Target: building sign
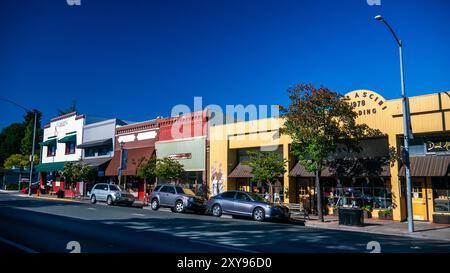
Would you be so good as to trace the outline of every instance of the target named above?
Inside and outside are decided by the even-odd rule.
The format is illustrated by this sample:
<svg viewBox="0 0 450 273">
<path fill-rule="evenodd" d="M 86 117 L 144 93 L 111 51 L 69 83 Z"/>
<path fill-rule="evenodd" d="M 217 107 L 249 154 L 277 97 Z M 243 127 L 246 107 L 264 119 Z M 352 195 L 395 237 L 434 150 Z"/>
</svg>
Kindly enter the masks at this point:
<svg viewBox="0 0 450 273">
<path fill-rule="evenodd" d="M 352 91 L 345 96 L 350 100 L 350 103 L 354 108 L 357 114 L 361 116 L 364 115 L 374 115 L 387 109 L 386 100 L 380 95 L 374 92 L 366 90 L 359 90 L 355 91 Z"/>
<path fill-rule="evenodd" d="M 56 123 L 56 127 L 63 127 L 67 125 L 69 123 L 66 121 L 60 121 L 62 122 L 58 122 Z"/>
<path fill-rule="evenodd" d="M 190 159 L 192 158 L 192 154 L 190 153 L 181 153 L 177 154 L 173 154 L 166 156 L 169 158 L 177 160 L 184 159 Z"/>
<path fill-rule="evenodd" d="M 425 143 L 426 149 L 426 153 L 450 153 L 450 142 L 448 141 L 428 141 Z"/>
</svg>

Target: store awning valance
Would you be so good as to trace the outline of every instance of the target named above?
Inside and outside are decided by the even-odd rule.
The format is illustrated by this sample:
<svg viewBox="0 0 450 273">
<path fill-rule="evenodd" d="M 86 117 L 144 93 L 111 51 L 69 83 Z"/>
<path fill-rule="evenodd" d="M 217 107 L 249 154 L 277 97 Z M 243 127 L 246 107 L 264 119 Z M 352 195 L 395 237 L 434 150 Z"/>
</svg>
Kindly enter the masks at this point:
<svg viewBox="0 0 450 273">
<path fill-rule="evenodd" d="M 252 167 L 241 162 L 233 169 L 233 171 L 227 176 L 230 178 L 252 178 L 253 176 L 251 172 L 252 171 Z"/>
<path fill-rule="evenodd" d="M 389 160 L 386 158 L 359 158 L 357 159 L 336 159 L 329 162 L 327 167 L 322 170 L 321 175 L 323 177 L 373 177 L 377 176 L 382 177 L 390 177 L 390 169 Z M 308 171 L 298 162 L 291 170 L 289 173 L 289 176 L 294 177 L 315 177 L 314 173 Z"/>
<path fill-rule="evenodd" d="M 137 173 L 138 165 L 141 158 L 150 158 L 154 154 L 155 148 L 153 145 L 148 147 L 137 148 L 131 149 L 127 149 L 126 169 L 122 171 L 122 176 L 135 176 Z M 120 166 L 121 151 L 115 151 L 114 155 L 106 169 L 105 174 L 107 176 L 118 176 L 118 169 Z"/>
<path fill-rule="evenodd" d="M 62 171 L 64 168 L 65 163 L 72 162 L 74 161 L 64 161 L 62 162 L 44 163 L 36 165 L 35 167 L 35 171 L 38 172 L 47 172 L 58 171 Z"/>
<path fill-rule="evenodd" d="M 81 148 L 82 149 L 96 147 L 107 146 L 111 146 L 112 144 L 112 138 L 107 138 L 109 139 L 105 139 L 97 140 L 93 141 L 85 142 L 79 145 L 77 145 L 77 148 Z"/>
<path fill-rule="evenodd" d="M 88 165 L 94 168 L 97 168 L 102 165 L 105 164 L 111 160 L 113 158 L 96 158 L 88 159 L 84 158 L 86 159 L 81 160 Z"/>
<path fill-rule="evenodd" d="M 45 141 L 38 143 L 42 146 L 45 146 L 56 145 L 56 138 L 51 138 L 53 139 L 49 139 Z"/>
<path fill-rule="evenodd" d="M 76 142 L 76 134 L 71 134 L 73 135 L 68 135 L 58 140 L 59 143 Z"/>
<path fill-rule="evenodd" d="M 450 156 L 436 156 L 410 157 L 410 170 L 411 176 L 420 177 L 435 177 L 448 176 L 450 171 L 449 169 L 450 161 Z M 399 176 L 405 176 L 405 168 L 406 167 L 402 166 L 399 172 Z"/>
</svg>

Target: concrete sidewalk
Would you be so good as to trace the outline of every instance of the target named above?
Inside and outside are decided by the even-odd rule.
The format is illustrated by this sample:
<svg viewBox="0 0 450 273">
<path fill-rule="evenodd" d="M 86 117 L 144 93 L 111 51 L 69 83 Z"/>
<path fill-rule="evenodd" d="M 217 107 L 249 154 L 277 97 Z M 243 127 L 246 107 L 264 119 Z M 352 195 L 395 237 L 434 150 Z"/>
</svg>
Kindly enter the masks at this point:
<svg viewBox="0 0 450 273">
<path fill-rule="evenodd" d="M 414 233 L 408 233 L 408 223 L 389 220 L 381 220 L 374 218 L 364 219 L 364 226 L 362 227 L 346 226 L 340 225 L 337 216 L 325 216 L 325 222 L 321 222 L 317 220 L 317 217 L 311 216 L 311 220 L 305 221 L 305 226 L 327 229 L 339 230 L 387 235 L 405 236 L 415 238 L 441 240 L 450 241 L 450 225 L 446 224 L 437 224 L 428 222 L 414 221 Z"/>
</svg>

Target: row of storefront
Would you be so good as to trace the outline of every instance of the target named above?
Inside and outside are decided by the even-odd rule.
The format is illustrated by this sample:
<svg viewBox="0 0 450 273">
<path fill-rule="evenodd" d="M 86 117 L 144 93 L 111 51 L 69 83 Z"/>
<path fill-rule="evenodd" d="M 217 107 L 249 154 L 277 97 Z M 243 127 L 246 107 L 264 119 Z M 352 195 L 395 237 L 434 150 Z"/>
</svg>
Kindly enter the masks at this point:
<svg viewBox="0 0 450 273">
<path fill-rule="evenodd" d="M 153 156 L 160 158 L 167 157 L 175 159 L 182 163 L 186 172 L 179 182 L 201 194 L 205 194 L 206 184 L 206 111 L 167 118 L 159 118 L 142 122 L 133 123 L 117 119 L 101 119 L 72 113 L 52 119 L 50 123 L 44 129 L 44 141 L 40 143 L 41 147 L 41 164 L 36 166 L 42 189 L 47 188 L 53 192 L 64 189 L 66 197 L 85 193 L 96 183 L 100 182 L 115 183 L 134 194 L 136 198 L 143 200 L 145 195 L 150 193 L 155 184 L 155 180 L 147 181 L 137 176 L 137 171 L 141 163 Z M 95 169 L 95 178 L 91 181 L 85 182 L 76 182 L 74 187 L 73 183 L 69 186 L 64 177 L 62 171 L 66 162 L 76 162 L 81 160 Z"/>
<path fill-rule="evenodd" d="M 288 203 L 301 203 L 312 213 L 316 212 L 316 193 L 313 173 L 307 172 L 291 153 L 291 140 L 288 136 L 278 134 L 283 122 L 283 118 L 271 118 L 222 124 L 209 124 L 210 110 L 166 118 L 159 118 L 142 122 L 132 123 L 117 119 L 99 119 L 74 113 L 55 118 L 44 129 L 44 140 L 41 144 L 41 163 L 36 167 L 42 185 L 51 185 L 53 189 L 65 189 L 68 195 L 75 193 L 65 185 L 61 172 L 66 162 L 82 160 L 96 169 L 96 179 L 90 183 L 103 182 L 117 183 L 140 199 L 152 191 L 155 181 L 147 181 L 137 177 L 137 170 L 142 159 L 154 156 L 159 158 L 170 157 L 182 163 L 186 172 L 180 183 L 191 188 L 199 195 L 215 195 L 224 191 L 235 189 L 255 192 L 265 197 L 269 194 L 268 184 L 252 181 L 251 167 L 246 164 L 249 150 L 275 151 L 287 162 L 286 171 L 274 186 L 274 201 Z M 357 122 L 366 124 L 372 128 L 380 130 L 384 135 L 376 138 L 366 139 L 361 142 L 362 152 L 350 153 L 342 149 L 330 157 L 328 166 L 322 171 L 321 188 L 325 207 L 330 214 L 336 206 L 348 206 L 371 207 L 375 218 L 379 210 L 391 210 L 394 220 L 402 221 L 406 219 L 406 190 L 402 160 L 390 160 L 390 150 L 402 151 L 403 137 L 402 104 L 400 99 L 388 100 L 371 90 L 355 90 L 346 95 L 354 106 L 358 114 Z M 412 119 L 412 129 L 414 137 L 410 142 L 413 212 L 414 220 L 448 222 L 450 218 L 450 192 L 448 175 L 450 171 L 450 96 L 447 92 L 414 97 L 409 100 Z M 75 191 L 84 192 L 91 186 L 78 182 Z"/>
<path fill-rule="evenodd" d="M 357 122 L 380 130 L 384 136 L 361 141 L 362 152 L 358 153 L 349 153 L 342 149 L 328 159 L 329 164 L 322 172 L 321 184 L 324 204 L 328 213 L 333 213 L 333 208 L 340 206 L 355 206 L 372 208 L 372 217 L 378 217 L 378 211 L 392 211 L 393 219 L 400 221 L 406 220 L 407 213 L 406 198 L 406 185 L 404 177 L 404 168 L 400 160 L 390 160 L 390 149 L 394 148 L 398 152 L 402 150 L 403 138 L 402 104 L 401 99 L 387 100 L 380 95 L 370 90 L 355 90 L 346 95 L 350 100 L 358 114 Z M 280 154 L 280 159 L 288 160 L 285 173 L 274 187 L 274 199 L 287 203 L 301 203 L 312 213 L 316 212 L 316 197 L 314 175 L 305 170 L 291 153 L 291 140 L 288 136 L 279 134 L 279 129 L 283 122 L 283 118 L 269 118 L 257 120 L 211 126 L 209 187 L 225 190 L 233 189 L 250 191 L 266 196 L 269 190 L 267 185 L 251 181 L 251 167 L 246 164 L 248 150 L 274 151 Z M 415 220 L 449 223 L 450 217 L 449 179 L 450 147 L 450 95 L 446 92 L 409 98 L 414 138 L 410 143 L 413 213 Z"/>
</svg>

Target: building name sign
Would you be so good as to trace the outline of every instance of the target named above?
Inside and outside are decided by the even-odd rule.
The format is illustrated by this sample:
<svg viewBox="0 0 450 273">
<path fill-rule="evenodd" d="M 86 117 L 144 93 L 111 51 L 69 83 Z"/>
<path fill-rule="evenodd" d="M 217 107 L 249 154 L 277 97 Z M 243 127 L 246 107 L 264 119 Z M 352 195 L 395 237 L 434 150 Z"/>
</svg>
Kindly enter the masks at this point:
<svg viewBox="0 0 450 273">
<path fill-rule="evenodd" d="M 57 123 L 56 122 L 56 127 L 63 127 L 67 125 L 68 124 L 67 121 L 62 121 Z"/>
<path fill-rule="evenodd" d="M 350 103 L 353 107 L 358 115 L 373 115 L 380 111 L 383 111 L 387 109 L 386 100 L 380 95 L 374 92 L 370 91 L 354 91 L 347 94 L 346 96 L 350 101 Z"/>
<path fill-rule="evenodd" d="M 178 160 L 183 159 L 190 159 L 192 158 L 192 154 L 190 153 L 181 153 L 177 154 L 173 154 L 166 156 L 169 158 Z"/>
<path fill-rule="evenodd" d="M 450 153 L 450 141 L 428 141 L 425 143 L 426 149 L 426 153 Z"/>
</svg>

